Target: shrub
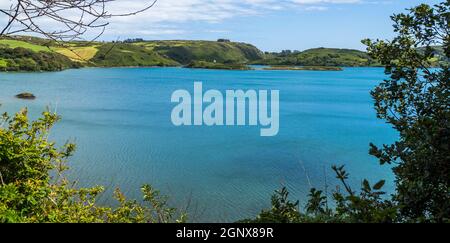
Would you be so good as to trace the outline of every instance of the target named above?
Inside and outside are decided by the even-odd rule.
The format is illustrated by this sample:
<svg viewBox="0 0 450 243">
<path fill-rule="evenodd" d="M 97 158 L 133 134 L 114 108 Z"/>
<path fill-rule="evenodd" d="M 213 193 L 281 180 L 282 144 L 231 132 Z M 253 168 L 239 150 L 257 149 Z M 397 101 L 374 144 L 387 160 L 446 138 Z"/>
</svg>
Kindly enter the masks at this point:
<svg viewBox="0 0 450 243">
<path fill-rule="evenodd" d="M 74 183 L 65 178 L 64 173 L 68 168 L 65 163 L 75 150 L 75 144 L 68 143 L 61 148 L 57 148 L 54 142 L 48 140 L 49 130 L 60 118 L 55 114 L 48 111 L 42 113 L 42 117 L 35 121 L 29 122 L 26 109 L 17 113 L 14 117 L 10 117 L 6 114 L 2 115 L 0 131 L 0 222 L 56 222 L 60 223 L 65 222 L 115 222 L 139 223 L 166 222 L 183 222 L 186 216 L 167 206 L 167 198 L 163 196 L 156 190 L 147 184 L 141 188 L 143 196 L 142 202 L 127 199 L 118 188 L 115 192 L 114 197 L 120 205 L 115 208 L 111 207 L 99 206 L 95 199 L 103 192 L 104 188 L 100 186 L 89 188 L 74 188 Z"/>
</svg>

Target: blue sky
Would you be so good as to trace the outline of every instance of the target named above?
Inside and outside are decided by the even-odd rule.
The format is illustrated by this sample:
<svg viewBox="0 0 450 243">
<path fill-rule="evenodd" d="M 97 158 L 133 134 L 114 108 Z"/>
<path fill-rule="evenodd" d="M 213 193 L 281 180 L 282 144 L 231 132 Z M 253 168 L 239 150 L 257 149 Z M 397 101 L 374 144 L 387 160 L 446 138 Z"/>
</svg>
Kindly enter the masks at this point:
<svg viewBox="0 0 450 243">
<path fill-rule="evenodd" d="M 392 37 L 392 24 L 389 16 L 395 13 L 403 12 L 407 8 L 423 3 L 434 4 L 440 0 L 158 0 L 155 6 L 149 10 L 136 16 L 113 18 L 102 39 L 107 40 L 113 40 L 139 37 L 150 40 L 161 39 L 190 39 L 215 40 L 219 38 L 226 38 L 231 40 L 251 43 L 265 51 L 279 51 L 284 49 L 301 50 L 318 47 L 327 47 L 365 49 L 360 40 L 366 38 L 379 38 L 384 39 Z M 116 0 L 108 7 L 109 13 L 121 13 L 133 11 L 143 7 L 153 0 Z M 0 0 L 0 6 L 11 4 L 11 0 Z M 90 33 L 85 37 L 94 36 L 97 33 Z"/>
<path fill-rule="evenodd" d="M 144 14 L 136 16 L 131 20 L 120 20 L 113 22 L 104 38 L 108 39 L 130 37 L 142 37 L 148 39 L 201 39 L 214 40 L 218 38 L 224 38 L 251 43 L 265 51 L 278 51 L 284 49 L 302 50 L 321 46 L 328 47 L 364 49 L 359 40 L 367 37 L 372 38 L 392 38 L 392 24 L 389 16 L 394 13 L 403 12 L 405 8 L 411 7 L 423 3 L 434 4 L 440 1 L 410 0 L 287 0 L 282 1 L 268 0 L 243 0 L 239 1 L 225 0 L 159 0 L 155 7 Z M 141 19 L 145 21 L 126 31 L 127 22 L 140 22 Z"/>
</svg>

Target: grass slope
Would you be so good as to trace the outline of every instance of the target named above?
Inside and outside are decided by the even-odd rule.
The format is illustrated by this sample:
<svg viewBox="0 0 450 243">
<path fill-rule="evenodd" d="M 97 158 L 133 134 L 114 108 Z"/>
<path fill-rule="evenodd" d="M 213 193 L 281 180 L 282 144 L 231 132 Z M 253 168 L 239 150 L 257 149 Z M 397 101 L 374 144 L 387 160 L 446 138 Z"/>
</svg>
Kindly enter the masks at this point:
<svg viewBox="0 0 450 243">
<path fill-rule="evenodd" d="M 95 57 L 98 51 L 98 49 L 97 45 L 93 45 L 95 46 L 83 46 L 63 47 L 53 47 L 52 50 L 56 51 L 56 52 L 68 57 L 69 58 L 74 61 L 85 62 L 90 60 Z"/>
<path fill-rule="evenodd" d="M 163 56 L 155 52 L 148 49 L 144 46 L 120 43 L 106 43 L 98 47 L 98 51 L 95 55 L 91 60 L 91 62 L 98 66 L 118 67 L 119 66 L 176 66 L 180 64 L 173 60 Z"/>
<path fill-rule="evenodd" d="M 245 43 L 227 42 L 203 41 L 187 41 L 176 40 L 172 41 L 155 41 L 136 43 L 135 45 L 143 46 L 149 50 L 151 50 L 168 57 L 182 64 L 188 64 L 193 61 L 199 61 L 223 63 L 243 64 L 263 58 L 263 54 L 260 50 L 253 46 Z"/>
<path fill-rule="evenodd" d="M 38 45 L 31 43 L 19 40 L 5 39 L 0 39 L 0 47 L 5 47 L 14 49 L 15 48 L 20 47 L 31 50 L 36 52 L 43 51 L 52 51 L 46 46 Z"/>
<path fill-rule="evenodd" d="M 72 60 L 82 62 L 87 61 L 93 58 L 98 51 L 96 43 L 91 44 L 87 46 L 82 42 L 64 43 L 64 46 L 58 45 L 56 42 L 35 37 L 19 36 L 13 36 L 5 39 L 0 39 L 0 47 L 11 48 L 13 49 L 19 47 L 31 50 L 31 51 L 38 52 L 42 51 L 47 52 L 56 52 L 68 57 Z"/>
</svg>

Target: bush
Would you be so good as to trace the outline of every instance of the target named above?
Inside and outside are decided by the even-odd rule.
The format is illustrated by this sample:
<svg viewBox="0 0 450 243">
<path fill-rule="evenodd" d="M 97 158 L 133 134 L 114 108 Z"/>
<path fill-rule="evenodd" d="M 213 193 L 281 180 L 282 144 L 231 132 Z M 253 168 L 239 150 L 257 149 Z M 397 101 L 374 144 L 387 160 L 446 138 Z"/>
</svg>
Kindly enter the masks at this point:
<svg viewBox="0 0 450 243">
<path fill-rule="evenodd" d="M 0 68 L 1 71 L 58 71 L 69 68 L 76 68 L 81 67 L 81 64 L 72 61 L 68 58 L 62 55 L 57 53 L 40 51 L 41 52 L 35 52 L 31 50 L 25 48 L 19 47 L 13 49 L 4 47 L 0 49 L 0 58 L 6 62 L 6 65 Z"/>
<path fill-rule="evenodd" d="M 425 4 L 412 8 L 408 14 L 400 14 L 392 16 L 395 32 L 399 35 L 391 41 L 363 41 L 368 47 L 369 55 L 374 59 L 378 60 L 386 67 L 385 71 L 390 77 L 379 84 L 371 93 L 375 101 L 375 107 L 378 117 L 387 121 L 399 132 L 400 138 L 393 144 L 380 147 L 370 143 L 370 154 L 378 158 L 381 165 L 392 164 L 395 177 L 396 191 L 390 199 L 382 199 L 384 180 L 372 186 L 364 179 L 360 193 L 353 192 L 346 182 L 348 176 L 343 167 L 333 167 L 346 192 L 334 191 L 333 198 L 337 208 L 332 209 L 328 208 L 327 198 L 323 196 L 321 191 L 312 189 L 305 213 L 301 213 L 287 201 L 287 193 L 280 194 L 277 192 L 272 203 L 272 210 L 264 211 L 257 217 L 255 221 L 272 222 L 307 222 L 312 221 L 331 222 L 450 222 L 450 151 L 449 147 L 450 135 L 450 95 L 449 91 L 450 71 L 448 62 L 439 62 L 438 67 L 434 69 L 429 68 L 435 64 L 436 50 L 435 43 L 441 43 L 444 57 L 440 57 L 441 60 L 450 58 L 450 43 L 448 19 L 450 10 L 450 1 L 445 1 L 433 7 Z"/>
<path fill-rule="evenodd" d="M 150 223 L 157 222 L 185 222 L 185 216 L 167 205 L 167 198 L 163 196 L 156 190 L 149 185 L 145 185 L 141 188 L 143 196 L 142 203 L 135 200 L 127 200 L 120 190 L 116 189 L 114 197 L 120 205 L 114 208 L 97 205 L 96 198 L 105 190 L 100 186 L 89 188 L 73 188 L 74 183 L 64 177 L 64 172 L 68 169 L 66 165 L 67 159 L 75 152 L 75 144 L 68 143 L 61 148 L 56 148 L 55 143 L 48 140 L 49 130 L 60 118 L 55 114 L 46 110 L 38 120 L 29 123 L 26 108 L 11 118 L 7 114 L 3 114 L 0 124 L 7 124 L 0 127 L 0 222 L 14 223 L 21 222 L 75 222 L 79 223 L 102 222 Z"/>
</svg>

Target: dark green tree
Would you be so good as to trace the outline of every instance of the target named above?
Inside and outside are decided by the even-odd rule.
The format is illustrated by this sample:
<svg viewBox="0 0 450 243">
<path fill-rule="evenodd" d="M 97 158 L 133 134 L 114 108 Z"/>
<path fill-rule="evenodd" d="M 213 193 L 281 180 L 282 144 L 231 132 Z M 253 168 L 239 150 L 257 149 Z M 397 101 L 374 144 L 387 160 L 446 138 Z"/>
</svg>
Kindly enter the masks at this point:
<svg viewBox="0 0 450 243">
<path fill-rule="evenodd" d="M 397 212 L 397 208 L 391 200 L 383 198 L 385 192 L 381 191 L 385 181 L 380 181 L 372 185 L 366 180 L 363 181 L 362 186 L 359 192 L 352 190 L 347 181 L 348 175 L 343 166 L 333 166 L 333 169 L 343 186 L 343 190 L 339 189 L 333 192 L 332 198 L 335 206 L 332 210 L 328 205 L 328 198 L 323 192 L 314 188 L 310 190 L 309 198 L 304 211 L 300 211 L 298 201 L 294 202 L 288 198 L 289 194 L 286 188 L 276 191 L 272 198 L 272 207 L 268 210 L 264 210 L 254 219 L 247 219 L 240 222 L 259 223 L 389 223 L 398 221 Z"/>
<path fill-rule="evenodd" d="M 390 199 L 381 190 L 385 182 L 383 180 L 371 186 L 367 180 L 363 181 L 361 189 L 358 193 L 352 190 L 347 182 L 348 175 L 343 166 L 333 168 L 344 189 L 333 192 L 334 209 L 329 209 L 327 200 L 322 191 L 311 189 L 305 213 L 300 213 L 296 207 L 285 207 L 292 204 L 287 197 L 287 191 L 282 194 L 277 193 L 272 201 L 272 210 L 264 211 L 254 220 L 247 220 L 247 222 L 407 222 L 450 222 L 450 153 L 449 144 L 450 96 L 449 92 L 450 76 L 449 66 L 450 54 L 450 0 L 448 0 L 434 6 L 423 4 L 408 10 L 410 13 L 393 15 L 394 30 L 397 35 L 392 41 L 373 40 L 364 40 L 370 56 L 385 66 L 385 72 L 389 77 L 378 85 L 371 93 L 375 101 L 375 107 L 378 118 L 386 120 L 399 134 L 399 139 L 393 144 L 380 147 L 370 143 L 370 154 L 378 158 L 381 165 L 391 164 L 396 180 L 396 190 Z M 296 215 L 296 217 L 286 217 L 286 215 Z M 281 197 L 283 204 L 279 204 Z"/>
<path fill-rule="evenodd" d="M 441 222 L 450 220 L 450 157 L 449 140 L 450 114 L 449 110 L 450 102 L 449 86 L 450 82 L 449 60 L 450 56 L 450 0 L 434 6 L 423 4 L 413 8 L 406 14 L 398 14 L 391 17 L 394 22 L 394 29 L 398 36 L 391 41 L 363 41 L 368 47 L 369 54 L 386 66 L 385 72 L 391 77 L 385 80 L 372 91 L 378 117 L 387 121 L 399 132 L 400 137 L 398 141 L 393 144 L 380 147 L 371 144 L 370 153 L 378 158 L 381 164 L 394 164 L 393 171 L 396 177 L 396 193 L 393 199 L 398 205 L 402 219 L 408 221 L 422 221 Z M 443 48 L 443 52 L 438 56 L 438 46 Z"/>
</svg>

